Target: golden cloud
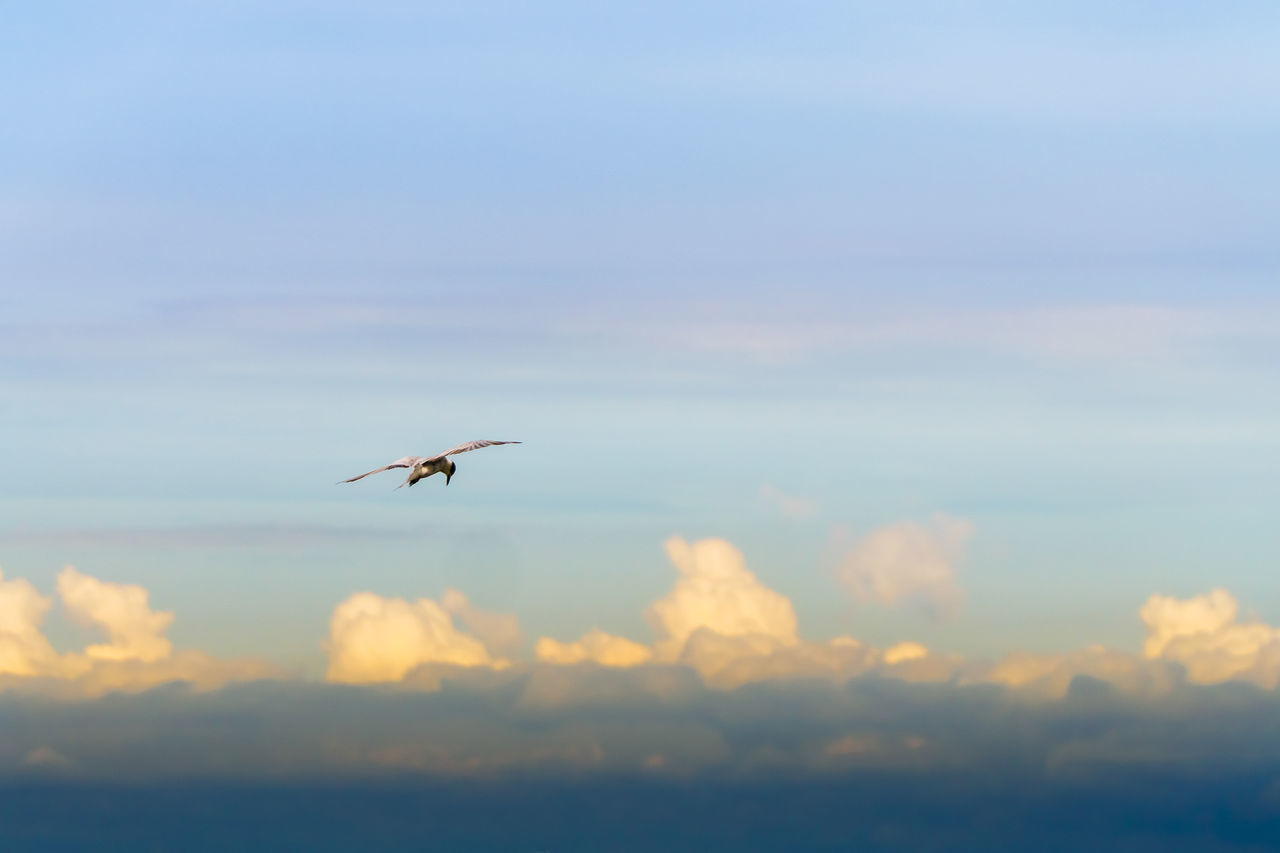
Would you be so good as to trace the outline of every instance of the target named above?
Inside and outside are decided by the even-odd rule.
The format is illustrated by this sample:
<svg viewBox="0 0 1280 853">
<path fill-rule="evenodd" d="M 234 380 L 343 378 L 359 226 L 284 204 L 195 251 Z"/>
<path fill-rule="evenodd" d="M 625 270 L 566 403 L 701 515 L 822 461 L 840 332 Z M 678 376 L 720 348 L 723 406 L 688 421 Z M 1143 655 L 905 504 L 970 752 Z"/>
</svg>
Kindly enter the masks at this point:
<svg viewBox="0 0 1280 853">
<path fill-rule="evenodd" d="M 199 690 L 213 690 L 229 682 L 276 677 L 280 672 L 269 664 L 255 659 L 221 660 L 193 649 L 174 652 L 171 641 L 163 635 L 174 619 L 172 613 L 151 610 L 148 591 L 140 586 L 104 582 L 68 566 L 58 576 L 57 593 L 70 619 L 105 633 L 108 642 L 90 645 L 79 652 L 57 653 L 40 628 L 52 602 L 24 579 L 4 581 L 0 574 L 0 685 L 37 690 L 69 697 L 94 696 L 113 691 L 140 691 L 168 682 L 185 682 Z"/>
<path fill-rule="evenodd" d="M 467 667 L 503 668 L 509 664 L 508 660 L 493 657 L 483 642 L 454 626 L 450 611 L 433 600 L 423 599 L 413 602 L 402 599 L 382 597 L 370 592 L 360 592 L 351 596 L 336 607 L 331 617 L 329 638 L 326 644 L 329 660 L 327 678 L 331 681 L 350 683 L 397 682 L 412 670 L 424 664 L 438 663 Z M 449 603 L 457 609 L 461 606 L 455 596 Z"/>
</svg>

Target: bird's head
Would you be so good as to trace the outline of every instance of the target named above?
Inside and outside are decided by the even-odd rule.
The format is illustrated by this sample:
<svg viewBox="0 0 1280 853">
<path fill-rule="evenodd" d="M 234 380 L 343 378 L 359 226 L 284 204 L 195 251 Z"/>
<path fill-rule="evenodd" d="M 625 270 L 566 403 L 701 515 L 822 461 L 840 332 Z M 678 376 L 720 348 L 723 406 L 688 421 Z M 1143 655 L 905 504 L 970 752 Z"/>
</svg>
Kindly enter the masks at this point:
<svg viewBox="0 0 1280 853">
<path fill-rule="evenodd" d="M 448 485 L 451 478 L 457 470 L 457 464 L 451 460 L 448 460 L 448 466 L 445 472 L 446 474 L 446 485 Z"/>
</svg>

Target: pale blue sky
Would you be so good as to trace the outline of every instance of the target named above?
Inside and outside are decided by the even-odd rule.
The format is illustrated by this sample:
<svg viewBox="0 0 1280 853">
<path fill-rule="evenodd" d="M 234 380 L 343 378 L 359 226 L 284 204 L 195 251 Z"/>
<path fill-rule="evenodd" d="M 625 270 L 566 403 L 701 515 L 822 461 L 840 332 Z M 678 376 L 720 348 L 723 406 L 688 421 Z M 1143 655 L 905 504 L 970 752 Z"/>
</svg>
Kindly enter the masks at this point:
<svg viewBox="0 0 1280 853">
<path fill-rule="evenodd" d="M 1058 12 L 1022 4 L 720 4 L 394 4 L 115 4 L 107 10 L 48 2 L 11 15 L 0 38 L 0 283 L 0 568 L 47 591 L 61 565 L 149 588 L 155 607 L 176 611 L 175 642 L 223 654 L 258 654 L 315 672 L 331 608 L 356 589 L 416 598 L 458 586 L 481 606 L 518 613 L 526 636 L 575 637 L 592 625 L 647 641 L 641 613 L 673 580 L 660 544 L 669 535 L 728 537 L 765 582 L 794 600 L 803 634 L 850 633 L 881 644 L 909 638 L 970 655 L 1140 642 L 1135 609 L 1152 592 L 1188 595 L 1222 585 L 1271 623 L 1280 618 L 1274 512 L 1280 493 L 1280 255 L 1275 238 L 1280 221 L 1280 11 L 1271 3 L 1076 4 Z M 973 520 L 976 530 L 960 575 L 967 607 L 950 623 L 848 602 L 823 567 L 833 528 L 860 531 L 937 512 Z M 394 493 L 392 479 L 332 484 L 405 453 L 428 453 L 477 436 L 527 442 L 459 458 L 459 479 Z M 759 499 L 765 483 L 816 502 L 813 518 L 787 519 Z M 49 635 L 66 640 L 75 632 L 51 617 Z"/>
</svg>

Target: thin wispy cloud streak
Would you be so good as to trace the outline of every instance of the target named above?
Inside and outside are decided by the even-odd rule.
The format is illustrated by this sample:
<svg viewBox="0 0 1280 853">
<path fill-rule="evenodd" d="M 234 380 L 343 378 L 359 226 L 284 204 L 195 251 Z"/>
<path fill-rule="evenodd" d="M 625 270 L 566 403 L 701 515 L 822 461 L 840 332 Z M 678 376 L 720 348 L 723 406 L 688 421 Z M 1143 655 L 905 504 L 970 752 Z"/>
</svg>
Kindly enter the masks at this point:
<svg viewBox="0 0 1280 853">
<path fill-rule="evenodd" d="M 1190 359 L 1229 343 L 1274 344 L 1279 307 L 1273 300 L 1253 298 L 1228 305 L 1127 301 L 1061 301 L 1017 307 L 985 307 L 962 304 L 923 309 L 882 301 L 869 310 L 857 300 L 817 291 L 801 306 L 769 296 L 689 299 L 636 292 L 624 297 L 616 293 L 585 300 L 576 294 L 513 305 L 520 313 L 495 312 L 488 297 L 451 297 L 448 314 L 440 313 L 438 297 L 356 301 L 312 300 L 301 306 L 293 299 L 196 302 L 174 311 L 139 304 L 136 318 L 91 324 L 55 319 L 10 329 L 8 348 L 45 356 L 52 364 L 91 344 L 109 347 L 120 359 L 141 358 L 148 342 L 192 355 L 223 348 L 229 337 L 258 346 L 312 346 L 350 350 L 417 340 L 424 350 L 481 336 L 513 350 L 586 344 L 621 353 L 657 343 L 693 354 L 722 352 L 771 358 L 821 358 L 845 352 L 893 352 L 925 347 L 938 351 L 999 353 L 1089 366 L 1122 363 L 1131 358 Z"/>
</svg>

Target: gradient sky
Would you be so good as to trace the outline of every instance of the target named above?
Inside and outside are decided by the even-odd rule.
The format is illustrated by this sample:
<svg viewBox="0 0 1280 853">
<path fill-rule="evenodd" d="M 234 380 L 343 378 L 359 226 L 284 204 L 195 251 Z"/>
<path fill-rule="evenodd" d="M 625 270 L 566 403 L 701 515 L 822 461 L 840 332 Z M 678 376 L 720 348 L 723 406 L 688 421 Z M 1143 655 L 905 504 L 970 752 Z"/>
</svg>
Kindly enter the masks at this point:
<svg viewBox="0 0 1280 853">
<path fill-rule="evenodd" d="M 539 637 L 569 643 L 594 628 L 647 645 L 665 637 L 645 609 L 674 589 L 668 539 L 730 541 L 761 585 L 790 601 L 804 642 L 846 634 L 881 650 L 908 640 L 968 662 L 1075 652 L 1097 643 L 1137 659 L 1149 634 L 1137 612 L 1152 595 L 1187 601 L 1221 587 L 1236 599 L 1240 624 L 1279 625 L 1280 383 L 1280 11 L 1269 2 L 1107 4 L 649 3 L 217 3 L 32 4 L 9 15 L 0 40 L 0 425 L 0 569 L 54 601 L 39 628 L 61 655 L 100 639 L 60 590 L 65 565 L 106 583 L 142 586 L 176 648 L 267 662 L 292 681 L 319 682 L 332 664 L 334 608 L 357 593 L 414 601 L 460 589 L 475 608 L 517 617 L 521 637 L 506 657 L 531 663 Z M 428 454 L 476 437 L 525 442 L 458 457 L 458 477 L 396 492 L 394 473 L 338 487 L 335 482 L 407 454 Z M 904 595 L 878 594 L 848 566 L 877 534 L 919 538 L 940 575 L 889 561 Z"/>
</svg>

